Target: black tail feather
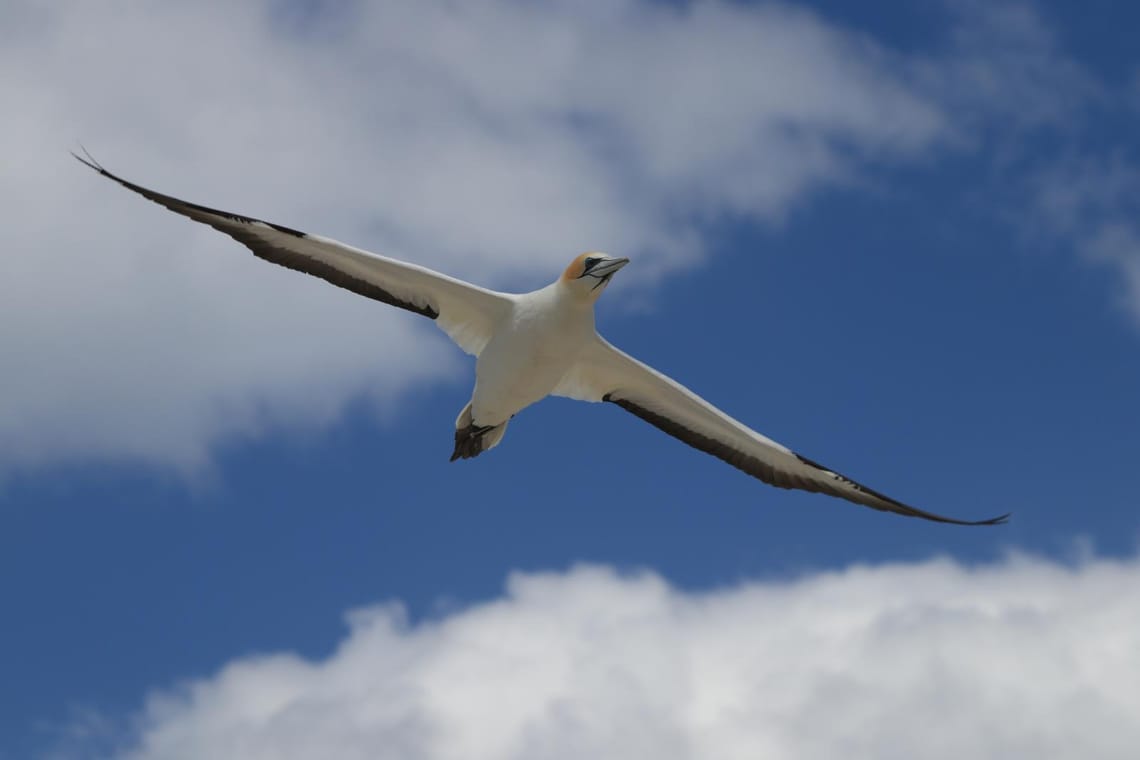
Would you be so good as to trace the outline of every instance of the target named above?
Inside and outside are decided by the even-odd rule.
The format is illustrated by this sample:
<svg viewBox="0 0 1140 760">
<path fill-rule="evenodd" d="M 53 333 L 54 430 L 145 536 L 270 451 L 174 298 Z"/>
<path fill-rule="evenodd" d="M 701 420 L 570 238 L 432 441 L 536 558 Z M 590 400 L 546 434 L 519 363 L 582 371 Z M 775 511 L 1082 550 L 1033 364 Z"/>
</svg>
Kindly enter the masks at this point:
<svg viewBox="0 0 1140 760">
<path fill-rule="evenodd" d="M 464 427 L 455 429 L 455 447 L 449 461 L 460 459 L 469 459 L 477 456 L 485 450 L 483 446 L 483 436 L 498 426 L 478 426 L 471 423 Z"/>
</svg>

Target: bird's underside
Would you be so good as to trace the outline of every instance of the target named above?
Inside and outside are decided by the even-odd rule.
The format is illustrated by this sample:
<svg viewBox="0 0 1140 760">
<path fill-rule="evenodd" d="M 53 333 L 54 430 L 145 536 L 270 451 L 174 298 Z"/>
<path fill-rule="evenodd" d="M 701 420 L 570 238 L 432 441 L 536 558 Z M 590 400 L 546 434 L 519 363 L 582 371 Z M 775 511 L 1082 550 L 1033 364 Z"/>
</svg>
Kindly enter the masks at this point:
<svg viewBox="0 0 1140 760">
<path fill-rule="evenodd" d="M 89 156 L 76 158 L 108 179 L 176 213 L 219 230 L 246 246 L 261 259 L 323 279 L 342 288 L 430 319 L 465 351 L 483 360 L 507 358 L 497 369 L 520 365 L 510 351 L 519 347 L 503 338 L 502 325 L 518 323 L 520 314 L 530 314 L 538 325 L 588 319 L 589 337 L 582 346 L 575 345 L 564 376 L 561 363 L 536 368 L 561 378 L 550 394 L 586 401 L 609 402 L 696 449 L 709 454 L 762 481 L 778 487 L 823 493 L 879 510 L 938 522 L 968 525 L 991 525 L 1005 522 L 1009 514 L 978 521 L 959 520 L 911 507 L 831 470 L 752 430 L 672 379 L 615 348 L 593 331 L 593 304 L 616 272 L 629 261 L 593 252 L 576 257 L 555 283 L 532 293 L 517 295 L 492 291 L 434 271 L 280 225 L 195 204 L 142 187 L 110 173 Z M 537 399 L 532 396 L 494 420 L 473 419 L 470 402 L 457 419 L 452 460 L 476 457 L 501 442 L 511 414 Z M 494 350 L 481 354 L 494 339 Z M 535 345 L 535 330 L 528 339 Z M 538 334 L 540 344 L 547 336 Z"/>
</svg>

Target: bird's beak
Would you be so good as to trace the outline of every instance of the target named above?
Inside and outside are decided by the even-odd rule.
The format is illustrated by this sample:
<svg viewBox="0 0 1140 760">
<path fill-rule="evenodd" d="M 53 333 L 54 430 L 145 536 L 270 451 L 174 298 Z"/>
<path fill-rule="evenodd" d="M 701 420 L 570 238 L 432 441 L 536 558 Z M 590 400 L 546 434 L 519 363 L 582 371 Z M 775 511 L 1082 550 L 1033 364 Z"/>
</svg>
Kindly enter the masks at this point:
<svg viewBox="0 0 1140 760">
<path fill-rule="evenodd" d="M 595 277 L 604 277 L 613 274 L 629 263 L 629 259 L 623 257 L 604 260 L 593 267 L 585 274 Z"/>
</svg>

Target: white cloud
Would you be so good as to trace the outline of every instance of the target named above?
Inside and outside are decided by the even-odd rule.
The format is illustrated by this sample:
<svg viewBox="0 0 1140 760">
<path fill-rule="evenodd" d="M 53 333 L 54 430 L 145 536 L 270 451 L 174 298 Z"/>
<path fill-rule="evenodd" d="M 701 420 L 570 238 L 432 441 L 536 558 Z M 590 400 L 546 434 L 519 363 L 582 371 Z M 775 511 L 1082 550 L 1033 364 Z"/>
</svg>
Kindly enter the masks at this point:
<svg viewBox="0 0 1140 760">
<path fill-rule="evenodd" d="M 213 676 L 151 696 L 139 721 L 139 735 L 120 756 L 129 760 L 341 758 L 501 759 L 612 758 L 995 758 L 1132 758 L 1140 741 L 1140 597 L 1140 561 L 1087 560 L 1072 568 L 1018 555 L 991 566 L 967 568 L 947 560 L 865 567 L 697 593 L 680 592 L 649 572 L 623 576 L 602 567 L 580 567 L 566 573 L 513 575 L 502 598 L 411 626 L 398 605 L 382 605 L 350 614 L 350 633 L 331 656 L 317 662 L 286 654 L 239 658 Z"/>
<path fill-rule="evenodd" d="M 426 379 L 460 377 L 460 360 L 427 325 L 262 263 L 211 230 L 196 227 L 89 174 L 65 154 L 80 138 L 112 169 L 166 192 L 324 233 L 498 286 L 532 287 L 545 282 L 571 254 L 595 247 L 637 256 L 631 277 L 649 278 L 694 260 L 702 251 L 692 224 L 703 215 L 733 211 L 775 219 L 810 187 L 847 176 L 865 160 L 915 151 L 939 138 L 940 114 L 899 79 L 874 46 L 789 7 L 704 3 L 682 11 L 645 2 L 522 4 L 506 0 L 349 4 L 308 14 L 289 4 L 208 2 L 95 5 L 75 0 L 60 3 L 9 2 L 0 11 L 0 85 L 6 94 L 0 196 L 7 218 L 0 234 L 0 350 L 6 358 L 0 409 L 0 470 L 92 457 L 149 461 L 192 469 L 208 462 L 208 445 L 222 436 L 254 434 L 268 425 L 315 425 L 337 418 L 350 398 L 366 396 L 381 404 Z"/>
<path fill-rule="evenodd" d="M 926 158 L 935 146 L 961 142 L 988 113 L 1054 115 L 1071 81 L 1035 15 L 1023 9 L 999 13 L 979 4 L 957 22 L 941 57 L 901 55 L 803 10 L 780 4 L 746 5 L 712 0 L 679 7 L 641 0 L 529 3 L 501 0 L 323 4 L 277 2 L 41 3 L 17 0 L 0 7 L 0 86 L 6 94 L 0 191 L 7 217 L 0 234 L 0 351 L 6 356 L 0 407 L 0 471 L 92 458 L 138 460 L 191 469 L 208 462 L 211 442 L 272 427 L 325 425 L 361 396 L 382 406 L 425 380 L 462 377 L 460 360 L 426 324 L 253 259 L 233 242 L 154 207 L 83 170 L 64 153 L 81 139 L 113 170 L 169 193 L 323 233 L 499 287 L 528 288 L 546 282 L 574 252 L 597 247 L 637 257 L 627 280 L 646 282 L 701 258 L 700 223 L 729 214 L 776 221 L 815 187 L 858 180 L 867 166 Z"/>
</svg>

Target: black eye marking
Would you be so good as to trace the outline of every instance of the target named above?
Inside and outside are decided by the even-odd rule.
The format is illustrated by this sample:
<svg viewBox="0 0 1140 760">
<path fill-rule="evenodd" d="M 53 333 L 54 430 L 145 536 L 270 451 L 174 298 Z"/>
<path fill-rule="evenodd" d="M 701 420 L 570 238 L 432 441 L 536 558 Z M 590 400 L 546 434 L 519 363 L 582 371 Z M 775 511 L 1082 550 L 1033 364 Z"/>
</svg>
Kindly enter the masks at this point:
<svg viewBox="0 0 1140 760">
<path fill-rule="evenodd" d="M 583 265 L 584 267 L 583 274 L 590 271 L 590 270 L 603 260 L 599 257 L 589 257 L 584 260 Z"/>
</svg>

